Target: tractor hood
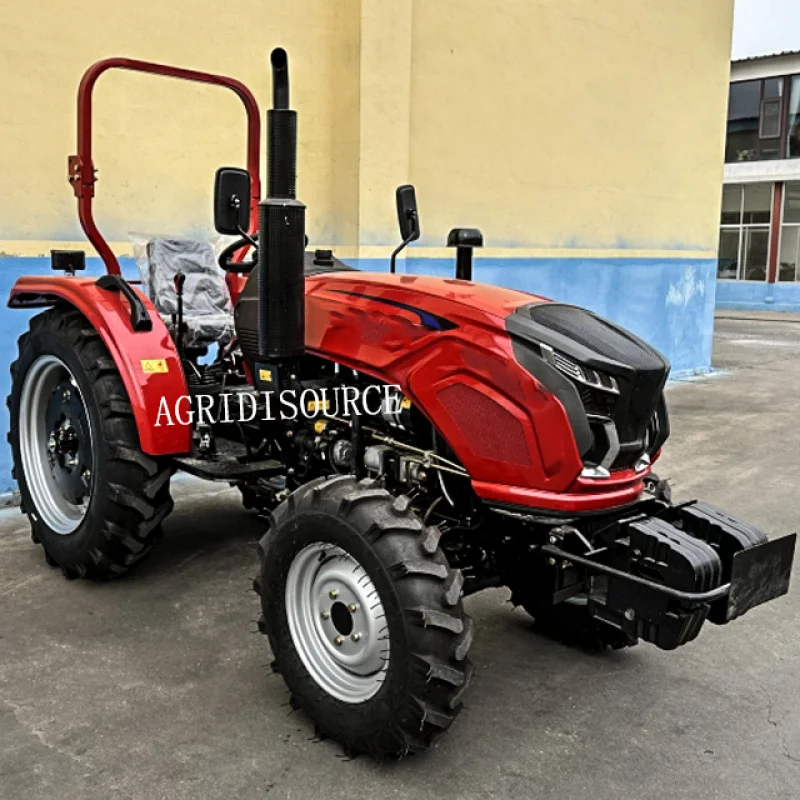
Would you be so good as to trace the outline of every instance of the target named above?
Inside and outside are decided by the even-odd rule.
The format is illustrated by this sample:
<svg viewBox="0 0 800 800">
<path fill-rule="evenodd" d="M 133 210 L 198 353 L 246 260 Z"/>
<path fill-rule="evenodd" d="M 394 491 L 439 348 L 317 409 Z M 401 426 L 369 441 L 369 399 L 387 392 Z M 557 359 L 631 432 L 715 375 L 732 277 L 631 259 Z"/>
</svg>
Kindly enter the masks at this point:
<svg viewBox="0 0 800 800">
<path fill-rule="evenodd" d="M 662 354 L 627 330 L 584 309 L 569 305 L 552 302 L 528 304 L 517 309 L 506 318 L 506 326 L 511 337 L 516 358 L 526 369 L 558 396 L 568 413 L 579 449 L 587 463 L 609 470 L 630 467 L 643 468 L 668 436 L 668 421 L 663 392 L 670 365 Z"/>
<path fill-rule="evenodd" d="M 307 295 L 313 295 L 318 291 L 346 291 L 350 293 L 392 303 L 399 303 L 433 313 L 440 313 L 444 307 L 456 304 L 472 311 L 490 315 L 502 320 L 521 306 L 549 302 L 548 298 L 508 288 L 454 279 L 429 276 L 361 272 L 353 268 L 334 272 L 329 271 L 307 274 Z"/>
</svg>

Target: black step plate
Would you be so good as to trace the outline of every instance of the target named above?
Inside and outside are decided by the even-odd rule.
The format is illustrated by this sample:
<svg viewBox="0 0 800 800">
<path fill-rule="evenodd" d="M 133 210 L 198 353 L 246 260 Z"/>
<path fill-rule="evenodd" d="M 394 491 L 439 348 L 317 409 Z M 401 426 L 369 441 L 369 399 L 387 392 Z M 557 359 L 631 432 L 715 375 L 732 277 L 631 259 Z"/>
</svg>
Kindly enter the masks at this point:
<svg viewBox="0 0 800 800">
<path fill-rule="evenodd" d="M 231 458 L 219 458 L 214 460 L 191 456 L 182 456 L 173 458 L 173 462 L 177 468 L 204 479 L 229 481 L 280 474 L 285 471 L 285 465 L 278 461 L 272 459 L 256 461 L 244 462 Z"/>
</svg>

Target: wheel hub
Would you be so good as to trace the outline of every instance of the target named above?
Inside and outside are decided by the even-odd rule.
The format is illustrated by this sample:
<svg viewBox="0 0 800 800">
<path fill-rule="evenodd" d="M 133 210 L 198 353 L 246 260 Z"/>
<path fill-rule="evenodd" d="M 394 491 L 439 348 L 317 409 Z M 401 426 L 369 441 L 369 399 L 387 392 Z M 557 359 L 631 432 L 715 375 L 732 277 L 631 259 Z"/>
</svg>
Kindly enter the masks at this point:
<svg viewBox="0 0 800 800">
<path fill-rule="evenodd" d="M 67 534 L 75 530 L 86 512 L 92 484 L 92 438 L 86 409 L 76 381 L 64 363 L 54 355 L 42 355 L 30 366 L 23 383 L 20 400 L 19 421 L 21 458 L 26 481 L 38 513 L 46 524 L 56 533 Z"/>
<path fill-rule="evenodd" d="M 363 702 L 376 694 L 385 679 L 389 656 L 388 628 L 382 603 L 375 585 L 362 566 L 349 553 L 333 545 L 319 542 L 308 545 L 295 556 L 287 577 L 286 596 L 287 617 L 294 644 L 308 671 L 323 688 L 338 699 L 352 703 Z"/>
<path fill-rule="evenodd" d="M 90 467 L 91 450 L 84 406 L 78 389 L 73 379 L 69 378 L 61 381 L 52 391 L 48 400 L 45 416 L 45 425 L 50 431 L 46 447 L 51 472 L 56 484 L 70 503 L 78 505 L 83 503 L 88 492 L 91 474 Z"/>
</svg>

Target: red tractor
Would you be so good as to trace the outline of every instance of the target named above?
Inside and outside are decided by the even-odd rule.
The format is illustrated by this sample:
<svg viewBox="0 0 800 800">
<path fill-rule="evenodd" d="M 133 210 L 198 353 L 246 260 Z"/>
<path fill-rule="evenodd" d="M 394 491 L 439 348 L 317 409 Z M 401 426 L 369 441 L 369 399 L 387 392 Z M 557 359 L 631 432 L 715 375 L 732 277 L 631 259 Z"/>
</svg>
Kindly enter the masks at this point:
<svg viewBox="0 0 800 800">
<path fill-rule="evenodd" d="M 171 509 L 170 476 L 177 470 L 238 486 L 245 502 L 269 519 L 256 584 L 275 667 L 321 734 L 334 738 L 355 754 L 401 755 L 426 748 L 457 716 L 473 670 L 467 656 L 475 629 L 461 598 L 486 587 L 504 586 L 540 626 L 560 635 L 589 637 L 600 646 L 625 647 L 641 639 L 670 650 L 695 639 L 706 619 L 721 625 L 788 590 L 795 536 L 769 541 L 761 531 L 701 501 L 672 505 L 667 485 L 651 471 L 670 430 L 663 392 L 670 366 L 663 356 L 632 334 L 588 311 L 533 295 L 471 282 L 471 252 L 482 240 L 476 229 L 455 229 L 449 237 L 459 256 L 454 280 L 393 273 L 368 273 L 343 264 L 329 251 L 308 249 L 303 206 L 295 197 L 296 113 L 290 109 L 286 52 L 277 48 L 271 55 L 274 107 L 267 112 L 268 188 L 262 201 L 259 176 L 260 112 L 251 91 L 229 78 L 126 59 L 101 61 L 86 72 L 78 94 L 78 154 L 68 161 L 82 226 L 107 268 L 99 279 L 74 275 L 85 265 L 83 252 L 53 251 L 52 264 L 63 276 L 19 278 L 8 301 L 11 308 L 43 308 L 20 339 L 10 398 L 10 440 L 23 509 L 48 562 L 70 578 L 107 579 L 123 574 L 154 548 Z M 144 281 L 127 281 L 92 217 L 95 171 L 91 151 L 91 92 L 100 74 L 115 67 L 219 85 L 237 93 L 248 117 L 248 169 L 220 168 L 215 184 L 215 226 L 235 239 L 216 260 L 209 244 L 178 239 L 149 241 Z M 402 247 L 420 236 L 413 187 L 404 186 L 397 195 Z"/>
</svg>

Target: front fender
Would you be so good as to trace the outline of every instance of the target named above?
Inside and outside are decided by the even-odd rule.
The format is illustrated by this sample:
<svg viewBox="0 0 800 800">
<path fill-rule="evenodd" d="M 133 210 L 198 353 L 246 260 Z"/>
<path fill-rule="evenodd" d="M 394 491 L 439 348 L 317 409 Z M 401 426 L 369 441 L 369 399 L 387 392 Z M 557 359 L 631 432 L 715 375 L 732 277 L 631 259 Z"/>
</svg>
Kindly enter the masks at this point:
<svg viewBox="0 0 800 800">
<path fill-rule="evenodd" d="M 153 330 L 134 332 L 131 325 L 129 305 L 119 292 L 102 289 L 96 285 L 95 279 L 60 276 L 25 276 L 18 279 L 12 288 L 8 303 L 9 308 L 34 308 L 51 306 L 59 302 L 66 302 L 82 313 L 100 336 L 116 365 L 128 394 L 135 419 L 142 451 L 155 457 L 189 452 L 191 445 L 191 427 L 175 421 L 176 401 L 188 393 L 185 376 L 173 341 L 165 325 L 149 300 L 134 287 L 151 316 Z M 170 426 L 164 418 L 156 425 L 163 397 L 170 411 Z"/>
</svg>

